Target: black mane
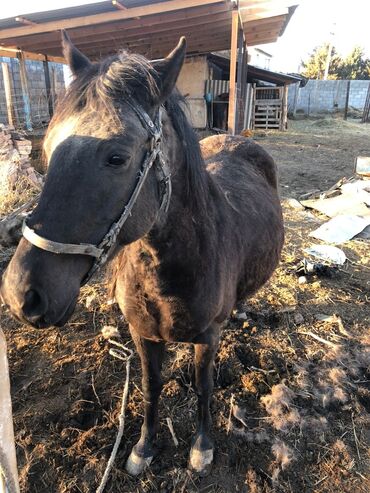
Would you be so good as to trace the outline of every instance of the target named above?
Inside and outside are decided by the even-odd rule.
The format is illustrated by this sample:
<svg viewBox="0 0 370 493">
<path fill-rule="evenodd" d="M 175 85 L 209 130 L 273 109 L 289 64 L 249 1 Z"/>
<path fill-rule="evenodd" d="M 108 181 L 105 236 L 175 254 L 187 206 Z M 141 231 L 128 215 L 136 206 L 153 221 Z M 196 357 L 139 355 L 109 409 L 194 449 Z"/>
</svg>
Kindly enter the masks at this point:
<svg viewBox="0 0 370 493">
<path fill-rule="evenodd" d="M 175 89 L 165 104 L 166 111 L 171 119 L 174 128 L 180 140 L 182 146 L 185 159 L 185 164 L 187 172 L 187 194 L 190 200 L 195 200 L 195 205 L 202 210 L 206 205 L 206 177 L 204 161 L 201 154 L 198 138 L 194 130 L 190 124 L 183 108 L 187 106 L 185 98 Z"/>
</svg>

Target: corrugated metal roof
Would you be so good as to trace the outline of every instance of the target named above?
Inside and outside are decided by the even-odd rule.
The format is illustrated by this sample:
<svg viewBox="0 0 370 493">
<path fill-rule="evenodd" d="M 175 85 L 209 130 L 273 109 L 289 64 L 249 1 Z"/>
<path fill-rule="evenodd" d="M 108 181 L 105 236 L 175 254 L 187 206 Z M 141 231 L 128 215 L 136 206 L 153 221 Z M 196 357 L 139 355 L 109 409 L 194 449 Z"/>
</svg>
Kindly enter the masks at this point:
<svg viewBox="0 0 370 493">
<path fill-rule="evenodd" d="M 110 0 L 94 3 L 59 9 L 41 12 L 23 13 L 19 12 L 18 16 L 36 23 L 40 23 L 64 19 L 68 19 L 76 17 L 81 17 L 115 11 L 117 11 L 117 9 Z M 160 3 L 167 0 L 120 0 L 121 4 L 130 8 L 143 6 L 155 3 Z M 23 24 L 15 20 L 16 16 L 5 19 L 0 19 L 0 29 L 18 27 Z"/>
<path fill-rule="evenodd" d="M 274 84 L 281 86 L 285 84 L 290 84 L 294 83 L 301 82 L 302 78 L 301 76 L 290 75 L 280 72 L 276 72 L 258 67 L 248 64 L 247 74 L 247 78 L 248 82 L 253 82 L 254 80 L 258 80 Z M 210 61 L 219 67 L 224 71 L 228 73 L 230 69 L 230 60 L 227 58 L 219 55 L 213 54 L 208 55 L 208 60 Z"/>
<path fill-rule="evenodd" d="M 19 15 L 32 22 L 36 25 L 22 25 L 13 18 L 0 20 L 0 49 L 21 50 L 57 58 L 63 54 L 60 39 L 60 28 L 67 29 L 75 45 L 87 55 L 94 59 L 111 54 L 122 48 L 141 53 L 150 58 L 162 57 L 171 50 L 181 35 L 186 35 L 188 43 L 188 54 L 224 50 L 230 48 L 232 12 L 236 5 L 230 0 L 118 0 L 129 9 L 120 10 L 109 0 L 102 2 L 44 12 Z M 274 0 L 263 1 L 264 6 L 260 16 L 260 9 L 247 17 L 253 21 L 252 25 L 248 22 L 243 25 L 246 41 L 249 46 L 276 41 L 288 15 L 288 8 L 276 11 Z M 268 23 L 271 8 L 272 24 Z"/>
</svg>

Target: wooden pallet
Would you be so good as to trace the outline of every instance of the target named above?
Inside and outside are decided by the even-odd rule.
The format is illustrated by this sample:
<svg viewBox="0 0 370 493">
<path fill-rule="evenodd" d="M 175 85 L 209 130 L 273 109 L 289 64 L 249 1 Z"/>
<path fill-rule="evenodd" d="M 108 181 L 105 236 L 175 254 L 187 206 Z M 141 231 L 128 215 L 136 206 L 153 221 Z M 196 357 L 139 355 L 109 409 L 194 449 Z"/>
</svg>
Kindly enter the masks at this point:
<svg viewBox="0 0 370 493">
<path fill-rule="evenodd" d="M 259 88 L 258 86 L 255 90 L 255 95 L 253 107 L 253 128 L 266 129 L 281 129 L 283 103 L 282 92 L 281 88 Z"/>
</svg>

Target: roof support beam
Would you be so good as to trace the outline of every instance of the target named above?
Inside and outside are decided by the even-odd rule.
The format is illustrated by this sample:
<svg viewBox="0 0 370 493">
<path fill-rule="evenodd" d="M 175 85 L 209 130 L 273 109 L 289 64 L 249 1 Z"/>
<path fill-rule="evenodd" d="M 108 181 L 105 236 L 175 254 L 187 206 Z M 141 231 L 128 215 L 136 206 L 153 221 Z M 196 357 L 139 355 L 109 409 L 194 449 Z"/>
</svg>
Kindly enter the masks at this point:
<svg viewBox="0 0 370 493">
<path fill-rule="evenodd" d="M 50 32 L 62 29 L 68 29 L 105 23 L 151 15 L 161 13 L 174 11 L 198 6 L 200 0 L 169 0 L 167 1 L 129 9 L 106 13 L 47 22 L 33 26 L 25 26 L 17 28 L 11 28 L 0 30 L 0 39 L 5 39 L 11 37 L 20 37 L 40 33 Z M 203 0 L 202 5 L 209 5 L 225 2 L 225 0 Z"/>
</svg>

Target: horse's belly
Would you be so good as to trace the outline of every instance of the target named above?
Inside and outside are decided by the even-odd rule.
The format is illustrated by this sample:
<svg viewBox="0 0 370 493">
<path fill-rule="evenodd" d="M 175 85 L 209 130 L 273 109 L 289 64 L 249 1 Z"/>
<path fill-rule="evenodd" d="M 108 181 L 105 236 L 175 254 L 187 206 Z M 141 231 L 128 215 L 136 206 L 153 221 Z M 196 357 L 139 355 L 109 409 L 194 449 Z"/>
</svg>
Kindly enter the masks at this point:
<svg viewBox="0 0 370 493">
<path fill-rule="evenodd" d="M 239 280 L 237 290 L 237 297 L 238 301 L 242 301 L 243 299 L 251 296 L 254 294 L 269 280 L 279 263 L 284 239 L 283 226 L 281 221 L 281 225 L 276 228 L 276 235 L 274 240 L 264 243 L 265 248 L 261 248 L 261 243 L 253 249 L 255 253 L 254 254 L 246 255 L 246 259 Z"/>
</svg>

